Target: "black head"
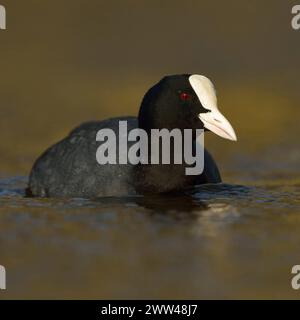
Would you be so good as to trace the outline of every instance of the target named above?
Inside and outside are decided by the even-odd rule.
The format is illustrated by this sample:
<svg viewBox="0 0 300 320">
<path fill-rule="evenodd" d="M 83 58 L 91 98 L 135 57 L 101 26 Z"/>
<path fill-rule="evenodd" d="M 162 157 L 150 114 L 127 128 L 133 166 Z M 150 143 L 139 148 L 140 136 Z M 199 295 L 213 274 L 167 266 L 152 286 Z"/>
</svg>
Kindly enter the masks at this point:
<svg viewBox="0 0 300 320">
<path fill-rule="evenodd" d="M 165 128 L 169 129 L 180 128 L 178 129 L 191 128 L 204 128 L 198 116 L 202 112 L 208 112 L 202 106 L 197 96 L 189 82 L 189 75 L 174 75 L 172 76 L 167 76 L 162 79 L 150 89 L 145 95 L 142 102 L 139 114 L 139 126 L 146 130 L 154 128 L 159 129 Z"/>
<path fill-rule="evenodd" d="M 146 92 L 141 105 L 138 118 L 140 127 L 148 132 L 152 129 L 161 129 L 165 128 L 171 130 L 176 128 L 183 129 L 207 129 L 227 139 L 236 140 L 236 137 L 232 128 L 228 121 L 222 116 L 217 107 L 215 90 L 209 79 L 203 76 L 197 75 L 184 74 L 182 75 L 176 75 L 166 76 Z"/>
</svg>

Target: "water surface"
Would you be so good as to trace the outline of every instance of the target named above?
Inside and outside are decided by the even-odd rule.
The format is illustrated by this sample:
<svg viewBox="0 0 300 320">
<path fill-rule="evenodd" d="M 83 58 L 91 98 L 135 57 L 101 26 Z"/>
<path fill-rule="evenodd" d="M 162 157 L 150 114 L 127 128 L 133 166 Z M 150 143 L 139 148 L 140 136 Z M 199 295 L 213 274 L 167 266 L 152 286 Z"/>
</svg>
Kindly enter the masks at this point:
<svg viewBox="0 0 300 320">
<path fill-rule="evenodd" d="M 4 297 L 31 298 L 257 298 L 298 298 L 297 293 L 291 289 L 291 266 L 299 263 L 300 223 L 300 184 L 287 180 L 284 185 L 257 181 L 253 185 L 226 184 L 199 186 L 182 196 L 164 196 L 92 199 L 37 199 L 25 198 L 23 188 L 27 178 L 17 177 L 0 181 L 0 243 L 1 261 L 5 262 L 8 273 L 8 289 Z"/>
</svg>

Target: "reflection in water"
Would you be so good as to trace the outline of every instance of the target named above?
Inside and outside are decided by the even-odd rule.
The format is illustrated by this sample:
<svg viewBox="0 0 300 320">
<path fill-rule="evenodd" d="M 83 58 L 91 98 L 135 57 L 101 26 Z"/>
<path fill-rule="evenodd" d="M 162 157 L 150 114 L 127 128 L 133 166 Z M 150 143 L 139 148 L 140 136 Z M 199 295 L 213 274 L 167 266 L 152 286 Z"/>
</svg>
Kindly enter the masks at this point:
<svg viewBox="0 0 300 320">
<path fill-rule="evenodd" d="M 142 197 L 86 199 L 38 199 L 24 198 L 25 178 L 13 178 L 0 181 L 0 241 L 1 263 L 6 266 L 10 275 L 9 288 L 5 297 L 75 298 L 205 298 L 294 297 L 295 292 L 289 289 L 290 267 L 298 262 L 297 252 L 300 239 L 299 228 L 300 224 L 299 207 L 300 190 L 298 185 L 286 185 L 285 188 L 272 186 L 249 187 L 225 184 L 200 186 L 188 191 L 185 195 L 177 195 Z"/>
<path fill-rule="evenodd" d="M 144 196 L 137 199 L 136 203 L 143 208 L 150 209 L 152 213 L 157 214 L 167 215 L 171 215 L 178 218 L 183 217 L 187 218 L 192 216 L 193 214 L 201 212 L 206 209 L 207 209 L 207 205 L 203 202 L 195 198 L 188 194 L 173 194 L 171 195 L 158 195 Z"/>
</svg>

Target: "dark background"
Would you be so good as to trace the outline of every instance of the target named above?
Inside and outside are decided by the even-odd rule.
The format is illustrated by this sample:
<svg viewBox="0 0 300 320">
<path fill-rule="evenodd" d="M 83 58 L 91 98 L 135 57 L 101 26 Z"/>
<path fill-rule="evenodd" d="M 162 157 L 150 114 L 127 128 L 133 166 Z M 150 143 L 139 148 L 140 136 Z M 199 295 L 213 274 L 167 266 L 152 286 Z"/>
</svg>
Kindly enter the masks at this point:
<svg viewBox="0 0 300 320">
<path fill-rule="evenodd" d="M 235 144 L 212 135 L 207 135 L 207 146 L 220 161 L 225 177 L 231 166 L 226 166 L 225 158 L 231 163 L 238 157 L 267 150 L 275 143 L 290 143 L 290 138 L 299 135 L 298 123 L 299 115 L 299 81 L 300 31 L 294 31 L 291 26 L 291 7 L 298 2 L 285 0 L 259 1 L 238 0 L 218 1 L 98 1 L 94 0 L 34 1 L 1 0 L 7 11 L 7 30 L 0 33 L 0 176 L 14 174 L 28 175 L 32 162 L 47 147 L 61 138 L 81 122 L 92 119 L 100 119 L 117 115 L 137 114 L 140 102 L 146 90 L 166 74 L 187 73 L 201 73 L 212 79 L 217 89 L 220 108 L 236 129 L 239 141 Z"/>
</svg>

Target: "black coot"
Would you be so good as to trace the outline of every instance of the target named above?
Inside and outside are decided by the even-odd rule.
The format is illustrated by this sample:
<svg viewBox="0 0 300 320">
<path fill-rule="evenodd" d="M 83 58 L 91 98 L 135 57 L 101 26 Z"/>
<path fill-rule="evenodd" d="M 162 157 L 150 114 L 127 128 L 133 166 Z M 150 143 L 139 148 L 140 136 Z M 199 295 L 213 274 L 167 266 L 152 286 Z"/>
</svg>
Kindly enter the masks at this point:
<svg viewBox="0 0 300 320">
<path fill-rule="evenodd" d="M 166 76 L 149 90 L 145 95 L 141 105 L 138 117 L 123 117 L 85 123 L 74 129 L 68 136 L 45 151 L 36 161 L 31 171 L 27 191 L 27 195 L 43 197 L 83 197 L 87 198 L 105 196 L 117 196 L 180 191 L 197 184 L 222 182 L 219 171 L 211 155 L 205 149 L 204 160 L 204 171 L 199 175 L 185 175 L 186 164 L 155 164 L 99 164 L 96 159 L 96 152 L 102 142 L 96 141 L 97 132 L 101 129 L 112 129 L 118 138 L 119 128 L 119 121 L 127 121 L 127 131 L 138 128 L 146 130 L 151 143 L 150 129 L 167 129 L 171 130 L 177 128 L 181 130 L 188 129 L 203 129 L 211 131 L 227 139 L 236 140 L 236 136 L 230 124 L 218 110 L 215 90 L 210 80 L 202 75 L 180 75 Z M 117 139 L 116 149 L 118 155 L 119 144 Z M 128 150 L 134 143 L 128 142 Z M 195 143 L 197 137 L 193 135 Z"/>
</svg>

